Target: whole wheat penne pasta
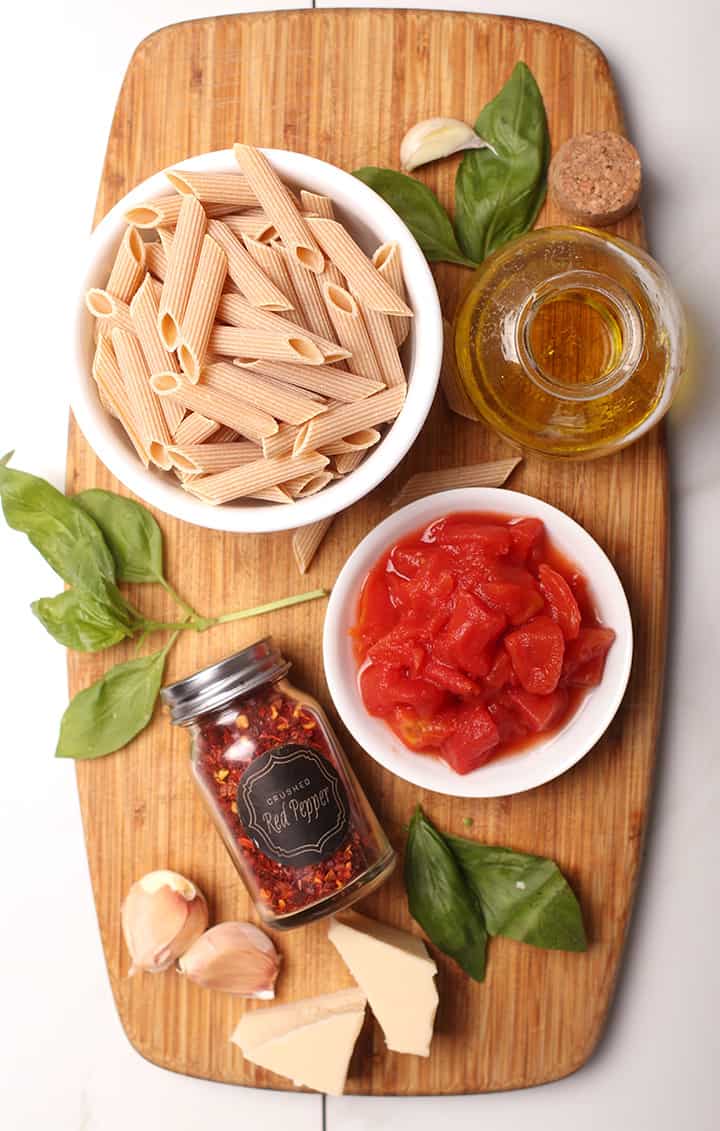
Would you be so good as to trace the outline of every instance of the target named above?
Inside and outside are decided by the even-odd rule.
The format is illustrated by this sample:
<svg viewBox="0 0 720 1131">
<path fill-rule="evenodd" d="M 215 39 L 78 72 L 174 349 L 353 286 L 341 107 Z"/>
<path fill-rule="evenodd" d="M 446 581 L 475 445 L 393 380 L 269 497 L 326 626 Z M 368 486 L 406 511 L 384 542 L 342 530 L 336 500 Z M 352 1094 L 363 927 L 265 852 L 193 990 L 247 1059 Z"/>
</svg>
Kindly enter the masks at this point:
<svg viewBox="0 0 720 1131">
<path fill-rule="evenodd" d="M 291 480 L 286 481 L 282 486 L 295 499 L 299 499 L 309 497 L 317 493 L 326 487 L 334 478 L 332 472 L 322 471 L 312 475 L 307 475 Z"/>
<path fill-rule="evenodd" d="M 149 383 L 149 371 L 138 339 L 135 335 L 119 329 L 113 329 L 112 342 L 126 389 L 139 436 L 147 450 L 151 461 L 167 470 L 171 466 L 166 449 L 171 440 L 170 432 L 157 399 Z"/>
<path fill-rule="evenodd" d="M 379 273 L 405 303 L 407 298 L 402 268 L 400 246 L 396 241 L 389 241 L 379 246 L 372 257 L 372 261 Z M 390 324 L 393 336 L 398 346 L 404 342 L 409 332 L 410 326 L 410 318 L 402 316 L 392 318 Z"/>
<path fill-rule="evenodd" d="M 224 250 L 228 259 L 228 273 L 230 277 L 251 305 L 277 311 L 291 309 L 292 305 L 291 301 L 287 296 L 260 267 L 247 248 L 233 233 L 226 223 L 214 220 L 208 222 L 208 233 Z"/>
<path fill-rule="evenodd" d="M 236 441 L 239 438 L 237 433 L 233 429 L 223 425 L 213 437 L 213 443 L 227 443 Z"/>
<path fill-rule="evenodd" d="M 283 484 L 288 478 L 322 471 L 328 464 L 327 458 L 315 452 L 309 452 L 300 457 L 290 456 L 258 460 L 249 464 L 195 480 L 187 486 L 189 490 L 213 505 L 217 505 L 250 495 L 267 488 Z"/>
<path fill-rule="evenodd" d="M 170 370 L 179 372 L 179 367 L 175 355 L 167 352 L 160 337 L 158 327 L 158 302 L 150 274 L 145 279 L 133 298 L 130 307 L 130 316 L 150 373 Z M 184 408 L 170 399 L 161 401 L 161 408 L 172 437 L 184 416 Z"/>
<path fill-rule="evenodd" d="M 168 257 L 168 265 L 159 307 L 159 331 L 167 350 L 174 350 L 179 344 L 180 326 L 184 317 L 207 223 L 207 218 L 202 205 L 193 195 L 183 197 L 174 238 Z"/>
<path fill-rule="evenodd" d="M 347 364 L 350 371 L 366 375 L 372 379 L 384 382 L 383 375 L 358 303 L 349 291 L 326 281 L 323 285 L 323 296 L 336 336 L 341 343 L 351 354 Z"/>
<path fill-rule="evenodd" d="M 323 217 L 330 219 L 334 219 L 334 211 L 332 201 L 328 196 L 301 189 L 300 194 L 301 205 L 304 211 Z"/>
<path fill-rule="evenodd" d="M 333 460 L 334 470 L 339 478 L 354 471 L 364 458 L 366 452 L 352 452 L 337 455 Z"/>
<path fill-rule="evenodd" d="M 200 413 L 221 424 L 226 424 L 248 439 L 258 442 L 265 436 L 270 436 L 278 430 L 278 424 L 272 416 L 259 410 L 241 398 L 217 389 L 211 389 L 202 385 L 193 385 L 173 373 L 154 374 L 150 380 L 151 387 L 160 397 L 172 395 L 184 408 Z"/>
<path fill-rule="evenodd" d="M 378 443 L 381 438 L 381 434 L 376 428 L 363 428 L 349 434 L 345 437 L 322 445 L 322 453 L 332 457 L 355 453 L 363 453 Z"/>
<path fill-rule="evenodd" d="M 227 326 L 216 324 L 210 334 L 209 346 L 210 352 L 226 356 L 253 359 L 265 358 L 272 360 L 290 361 L 310 365 L 323 365 L 325 358 L 320 348 L 308 337 L 303 335 L 299 327 L 297 334 L 280 334 L 276 332 L 248 327 Z"/>
<path fill-rule="evenodd" d="M 176 446 L 182 446 L 202 443 L 212 437 L 217 443 L 217 437 L 220 433 L 221 429 L 225 427 L 198 412 L 190 412 L 181 422 L 172 434 Z M 236 435 L 233 429 L 227 430 Z M 171 398 L 160 398 L 168 401 Z"/>
<path fill-rule="evenodd" d="M 102 335 L 97 343 L 92 368 L 92 374 L 100 393 L 104 396 L 111 410 L 123 428 L 144 466 L 148 468 L 150 460 L 147 448 L 140 438 L 124 382 L 110 338 Z"/>
<path fill-rule="evenodd" d="M 296 425 L 280 424 L 277 434 L 262 439 L 263 456 L 269 458 L 286 455 L 292 453 L 294 444 L 302 426 Z"/>
<path fill-rule="evenodd" d="M 220 362 L 207 365 L 202 374 L 203 385 L 238 396 L 285 423 L 300 424 L 327 410 L 326 403 L 311 398 L 294 388 L 274 381 L 255 372 L 243 370 L 231 364 Z"/>
<path fill-rule="evenodd" d="M 327 341 L 333 339 L 333 329 L 318 282 L 318 277 L 307 271 L 299 263 L 284 247 L 279 246 L 275 249 L 285 261 L 299 304 L 299 313 L 305 326 L 321 339 Z"/>
<path fill-rule="evenodd" d="M 124 214 L 124 219 L 138 228 L 147 230 L 173 225 L 177 222 L 183 197 L 174 192 L 165 194 L 139 205 L 132 206 Z"/>
<path fill-rule="evenodd" d="M 509 459 L 419 473 L 410 477 L 390 503 L 391 508 L 403 506 L 418 499 L 437 492 L 454 488 L 473 487 L 499 487 L 503 485 L 521 461 L 521 456 Z"/>
<path fill-rule="evenodd" d="M 248 363 L 233 362 L 241 368 L 259 372 L 280 381 L 306 389 L 330 399 L 345 402 L 350 402 L 365 398 L 382 389 L 384 383 L 327 365 L 319 367 L 299 365 L 289 363 L 261 360 Z"/>
<path fill-rule="evenodd" d="M 159 240 L 147 244 L 145 249 L 146 259 L 146 270 L 151 273 L 153 277 L 161 282 L 164 280 L 167 270 L 167 255 L 162 244 Z"/>
<path fill-rule="evenodd" d="M 245 235 L 242 239 L 246 249 L 258 267 L 273 284 L 287 299 L 287 308 L 284 316 L 300 325 L 304 325 L 299 308 L 299 300 L 295 290 L 285 261 L 273 244 L 269 242 L 262 242 Z"/>
<path fill-rule="evenodd" d="M 361 304 L 361 313 L 385 384 L 389 387 L 397 385 L 406 385 L 406 375 L 398 352 L 398 348 L 393 335 L 391 326 L 393 319 L 386 315 Z"/>
<path fill-rule="evenodd" d="M 104 291 L 95 288 L 86 294 L 86 303 L 91 311 L 95 315 L 98 332 L 98 336 L 103 335 L 110 337 L 114 329 L 121 329 L 129 333 L 134 332 L 129 306 L 125 303 L 109 295 Z M 100 312 L 104 308 L 105 312 Z"/>
<path fill-rule="evenodd" d="M 208 344 L 220 300 L 227 271 L 227 254 L 209 235 L 204 235 L 200 254 L 187 305 L 180 329 L 180 340 L 178 355 L 181 367 L 190 381 L 197 383 L 206 357 Z"/>
<path fill-rule="evenodd" d="M 235 208 L 257 205 L 257 199 L 245 177 L 241 173 L 229 172 L 202 172 L 178 169 L 166 172 L 166 177 L 179 194 L 185 195 L 192 194 L 202 202 L 231 205 Z"/>
<path fill-rule="evenodd" d="M 286 318 L 280 315 L 254 307 L 238 295 L 224 295 L 218 306 L 218 321 L 234 326 L 248 327 L 261 330 L 267 330 L 284 336 L 297 334 L 297 326 Z M 335 361 L 350 355 L 331 338 L 325 338 L 308 329 L 302 335 L 311 339 L 320 349 L 326 361 Z M 314 277 L 303 272 L 315 286 Z M 333 331 L 328 318 L 328 326 L 331 336 Z"/>
<path fill-rule="evenodd" d="M 280 485 L 276 485 L 252 493 L 246 497 L 250 499 L 268 502 L 289 503 L 293 501 L 293 496 Z"/>
<path fill-rule="evenodd" d="M 167 257 L 169 258 L 173 242 L 175 237 L 174 232 L 164 228 L 157 229 L 158 238 Z"/>
<path fill-rule="evenodd" d="M 260 242 L 268 242 L 277 236 L 275 227 L 262 209 L 254 209 L 238 214 L 227 215 L 223 221 L 236 237 L 241 238 L 245 235 Z"/>
<path fill-rule="evenodd" d="M 325 253 L 346 277 L 353 292 L 364 305 L 386 314 L 412 316 L 412 311 L 380 274 L 343 225 L 336 221 L 320 217 L 307 219 L 307 223 Z"/>
<path fill-rule="evenodd" d="M 284 244 L 305 268 L 317 273 L 323 271 L 324 259 L 314 238 L 290 193 L 261 151 L 250 146 L 236 143 L 234 147 L 235 158 L 263 208 L 272 220 Z"/>
<path fill-rule="evenodd" d="M 305 574 L 309 568 L 321 544 L 334 519 L 333 515 L 295 530 L 293 534 L 292 545 L 293 554 L 300 573 Z"/>
<path fill-rule="evenodd" d="M 298 455 L 308 450 L 316 450 L 336 440 L 344 439 L 363 429 L 371 429 L 377 425 L 394 419 L 401 410 L 405 396 L 404 388 L 397 386 L 376 394 L 364 400 L 349 404 L 336 405 L 321 416 L 317 417 L 303 425 L 293 447 L 294 454 Z"/>
<path fill-rule="evenodd" d="M 125 231 L 117 252 L 105 290 L 111 295 L 128 304 L 142 281 L 145 273 L 145 244 L 135 227 L 129 226 Z"/>
<path fill-rule="evenodd" d="M 168 447 L 168 453 L 174 466 L 186 471 L 208 474 L 226 470 L 262 458 L 262 451 L 257 445 L 249 441 L 238 441 L 227 443 L 210 443 L 187 445 L 172 445 Z"/>
<path fill-rule="evenodd" d="M 321 290 L 324 283 L 327 282 L 346 289 L 348 285 L 345 277 L 336 265 L 327 259 L 324 271 L 319 279 Z"/>
</svg>

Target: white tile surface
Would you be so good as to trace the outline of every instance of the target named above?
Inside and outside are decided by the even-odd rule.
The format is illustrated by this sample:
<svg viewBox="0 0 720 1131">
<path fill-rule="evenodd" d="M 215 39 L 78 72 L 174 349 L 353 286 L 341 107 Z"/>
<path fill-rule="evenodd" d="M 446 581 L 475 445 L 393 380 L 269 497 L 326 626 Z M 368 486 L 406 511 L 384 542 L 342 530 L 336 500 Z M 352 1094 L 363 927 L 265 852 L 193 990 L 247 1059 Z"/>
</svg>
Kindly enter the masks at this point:
<svg viewBox="0 0 720 1131">
<path fill-rule="evenodd" d="M 503 11 L 573 25 L 595 39 L 607 54 L 623 94 L 630 130 L 644 157 L 649 188 L 645 203 L 652 248 L 676 280 L 697 324 L 699 387 L 694 406 L 673 421 L 675 603 L 660 776 L 640 897 L 616 1006 L 606 1040 L 589 1066 L 568 1080 L 528 1092 L 439 1100 L 333 1100 L 326 1109 L 330 1131 L 414 1126 L 423 1131 L 450 1119 L 459 1131 L 479 1125 L 502 1131 L 597 1129 L 616 1131 L 708 1131 L 717 1124 L 718 870 L 717 808 L 720 801 L 720 734 L 717 558 L 720 553 L 720 392 L 716 300 L 720 238 L 716 46 L 720 24 L 715 0 L 638 0 L 506 2 Z M 3 741 L 0 816 L 3 899 L 0 939 L 0 1126 L 5 1131 L 164 1131 L 255 1122 L 270 1131 L 289 1125 L 321 1131 L 320 1099 L 266 1094 L 185 1079 L 149 1066 L 130 1048 L 115 1017 L 92 906 L 72 769 L 52 759 L 57 721 L 66 701 L 64 658 L 29 614 L 29 602 L 60 587 L 36 554 L 0 523 Z M 17 447 L 17 463 L 62 484 L 64 474 L 66 411 L 63 376 L 69 361 L 67 308 L 74 301 L 83 237 L 88 229 L 112 110 L 128 59 L 140 38 L 167 22 L 264 5 L 220 0 L 145 0 L 128 4 L 43 0 L 14 6 L 3 17 L 3 65 L 0 70 L 3 170 L 0 186 L 4 216 L 12 216 L 3 240 L 5 398 L 0 419 L 0 448 Z M 48 298 L 41 330 L 25 299 L 37 279 L 33 249 L 50 249 L 43 273 Z M 453 3 L 415 6 L 483 8 Z"/>
</svg>

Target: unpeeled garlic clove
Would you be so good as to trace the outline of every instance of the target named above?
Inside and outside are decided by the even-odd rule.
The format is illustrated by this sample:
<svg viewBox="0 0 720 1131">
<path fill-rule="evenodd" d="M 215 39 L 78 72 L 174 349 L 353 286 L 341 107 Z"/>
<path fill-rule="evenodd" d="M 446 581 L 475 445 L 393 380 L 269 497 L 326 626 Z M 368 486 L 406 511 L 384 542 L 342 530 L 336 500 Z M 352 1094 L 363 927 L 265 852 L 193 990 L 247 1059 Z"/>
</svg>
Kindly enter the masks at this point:
<svg viewBox="0 0 720 1131">
<path fill-rule="evenodd" d="M 208 921 L 208 910 L 205 897 L 191 881 L 178 873 L 162 870 L 146 874 L 131 887 L 121 909 L 121 920 L 124 937 L 132 959 L 131 975 L 138 970 L 155 973 L 168 969 L 206 929 Z"/>
<path fill-rule="evenodd" d="M 469 124 L 457 119 L 442 117 L 437 117 L 421 121 L 414 126 L 405 134 L 400 147 L 400 159 L 402 168 L 408 172 L 422 165 L 466 149 L 492 148 L 488 142 L 479 136 Z"/>
<path fill-rule="evenodd" d="M 178 961 L 178 970 L 192 981 L 202 986 L 248 997 L 267 999 L 274 999 L 274 987 L 280 964 L 280 958 L 271 940 L 258 927 L 246 922 L 225 922 L 211 928 L 201 935 Z"/>
</svg>

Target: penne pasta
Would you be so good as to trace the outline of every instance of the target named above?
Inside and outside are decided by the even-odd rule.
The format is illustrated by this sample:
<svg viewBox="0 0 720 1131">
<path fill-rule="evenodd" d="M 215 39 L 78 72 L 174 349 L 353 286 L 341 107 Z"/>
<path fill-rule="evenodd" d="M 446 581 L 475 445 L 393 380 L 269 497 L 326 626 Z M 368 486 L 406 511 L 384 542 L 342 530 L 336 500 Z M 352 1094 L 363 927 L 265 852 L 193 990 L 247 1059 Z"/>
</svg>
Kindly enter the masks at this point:
<svg viewBox="0 0 720 1131">
<path fill-rule="evenodd" d="M 183 197 L 176 193 L 170 193 L 139 205 L 134 206 L 124 212 L 124 219 L 129 223 L 140 229 L 152 229 L 175 225 L 179 215 Z"/>
<path fill-rule="evenodd" d="M 384 383 L 327 365 L 319 367 L 263 360 L 246 363 L 233 362 L 241 368 L 252 370 L 286 383 L 310 390 L 332 400 L 351 402 L 364 398 L 382 390 Z"/>
<path fill-rule="evenodd" d="M 97 321 L 97 326 L 100 334 L 110 335 L 113 329 L 117 328 L 132 333 L 133 329 L 129 306 L 125 303 L 104 291 L 98 288 L 93 288 L 86 293 L 86 305 Z"/>
<path fill-rule="evenodd" d="M 237 295 L 224 295 L 218 306 L 218 320 L 229 325 L 247 327 L 285 335 L 297 335 L 297 326 L 280 315 L 254 307 Z M 348 352 L 331 339 L 323 337 L 308 329 L 303 335 L 310 338 L 320 349 L 326 362 L 330 361 L 335 362 L 348 356 Z M 328 325 L 331 335 L 333 330 L 328 319 Z M 314 284 L 314 277 L 308 276 Z"/>
<path fill-rule="evenodd" d="M 224 427 L 217 422 L 197 412 L 189 412 L 174 431 L 173 438 L 176 446 L 182 446 L 202 443 L 212 437 L 215 441 Z M 232 434 L 236 435 L 233 429 L 228 429 Z M 160 398 L 163 400 L 171 398 Z"/>
<path fill-rule="evenodd" d="M 278 246 L 277 251 L 285 261 L 298 303 L 298 312 L 304 325 L 321 339 L 330 340 L 333 336 L 333 328 L 320 288 L 317 277 L 303 268 L 294 257 L 289 254 L 285 248 Z"/>
<path fill-rule="evenodd" d="M 101 335 L 96 347 L 92 368 L 92 374 L 97 386 L 99 395 L 105 399 L 114 416 L 118 419 L 144 466 L 148 468 L 150 460 L 148 451 L 139 436 L 125 385 L 110 338 Z"/>
<path fill-rule="evenodd" d="M 252 371 L 246 371 L 231 364 L 219 362 L 209 365 L 203 371 L 202 379 L 205 386 L 238 396 L 284 423 L 301 424 L 327 410 L 326 403 L 312 398 L 292 387 L 286 386 Z"/>
<path fill-rule="evenodd" d="M 329 219 L 334 219 L 334 211 L 332 202 L 328 196 L 311 192 L 302 188 L 300 193 L 301 207 L 307 212 Z"/>
<path fill-rule="evenodd" d="M 223 425 L 213 437 L 213 443 L 227 443 L 235 441 L 239 438 L 237 433 L 233 429 Z"/>
<path fill-rule="evenodd" d="M 131 226 L 126 229 L 122 239 L 105 289 L 107 293 L 125 303 L 129 303 L 141 283 L 145 273 L 145 245 L 136 228 Z"/>
<path fill-rule="evenodd" d="M 220 245 L 227 255 L 229 276 L 252 306 L 266 308 L 270 310 L 290 310 L 292 304 L 286 295 L 263 271 L 246 247 L 233 233 L 226 223 L 214 220 L 208 222 L 208 234 Z"/>
<path fill-rule="evenodd" d="M 400 246 L 395 240 L 383 244 L 378 247 L 372 257 L 372 261 L 379 273 L 399 296 L 403 301 L 407 300 L 406 291 L 402 268 Z M 394 339 L 399 347 L 405 340 L 410 330 L 410 317 L 392 317 L 390 324 Z"/>
<path fill-rule="evenodd" d="M 177 169 L 166 172 L 166 177 L 180 195 L 193 195 L 203 203 L 212 203 L 224 205 L 231 205 L 235 208 L 257 205 L 257 199 L 245 177 L 241 173 L 225 172 L 207 172 Z"/>
<path fill-rule="evenodd" d="M 263 438 L 262 443 L 263 455 L 268 458 L 284 455 L 291 453 L 296 439 L 302 426 L 281 424 L 277 433 L 269 437 Z"/>
<path fill-rule="evenodd" d="M 247 440 L 227 443 L 206 443 L 187 445 L 172 445 L 168 447 L 168 454 L 174 466 L 183 471 L 206 474 L 226 470 L 262 458 L 262 450 L 255 444 Z"/>
<path fill-rule="evenodd" d="M 300 573 L 305 574 L 309 568 L 325 536 L 333 522 L 334 516 L 326 518 L 302 527 L 294 531 L 292 541 L 293 554 Z"/>
<path fill-rule="evenodd" d="M 300 457 L 288 456 L 260 460 L 195 480 L 187 484 L 188 490 L 213 505 L 217 505 L 250 495 L 261 490 L 280 485 L 290 478 L 313 474 L 323 471 L 328 462 L 327 458 L 315 452 L 309 452 Z"/>
<path fill-rule="evenodd" d="M 280 485 L 276 485 L 262 490 L 251 493 L 247 497 L 250 499 L 278 503 L 291 503 L 293 500 L 292 495 L 288 492 Z"/>
<path fill-rule="evenodd" d="M 398 385 L 406 386 L 406 376 L 400 357 L 391 326 L 393 319 L 384 314 L 365 306 L 361 306 L 361 311 L 380 371 L 386 386 L 391 387 Z"/>
<path fill-rule="evenodd" d="M 353 292 L 364 305 L 386 314 L 412 317 L 412 311 L 380 274 L 343 225 L 336 221 L 319 217 L 307 219 L 307 223 L 326 255 L 339 269 L 347 279 Z"/>
<path fill-rule="evenodd" d="M 333 457 L 342 455 L 363 453 L 371 447 L 378 443 L 381 438 L 381 434 L 376 428 L 364 428 L 349 434 L 345 437 L 322 445 L 322 453 Z"/>
<path fill-rule="evenodd" d="M 293 454 L 300 454 L 308 450 L 315 450 L 337 440 L 342 440 L 364 429 L 373 429 L 376 425 L 392 420 L 400 413 L 405 397 L 405 388 L 397 386 L 376 394 L 364 400 L 353 403 L 334 406 L 321 416 L 315 418 L 302 426 L 293 446 Z"/>
<path fill-rule="evenodd" d="M 245 438 L 258 442 L 278 431 L 278 425 L 275 419 L 237 396 L 218 389 L 212 389 L 202 385 L 193 385 L 183 380 L 180 375 L 168 372 L 153 375 L 150 380 L 151 387 L 160 397 L 169 396 L 174 398 L 185 408 L 208 417 L 232 428 Z"/>
<path fill-rule="evenodd" d="M 295 334 L 272 331 L 243 326 L 228 326 L 216 324 L 210 335 L 209 348 L 212 353 L 251 360 L 262 359 L 286 361 L 309 365 L 324 365 L 325 357 L 319 346 L 299 331 Z"/>
<path fill-rule="evenodd" d="M 164 280 L 167 270 L 167 255 L 163 244 L 159 241 L 146 244 L 146 265 L 147 271 L 151 273 L 153 277 L 161 282 Z"/>
<path fill-rule="evenodd" d="M 280 179 L 263 153 L 252 146 L 236 143 L 234 147 L 235 158 L 264 210 L 272 221 L 284 245 L 303 267 L 317 273 L 323 272 L 324 258 L 307 224 L 287 188 Z"/>
<path fill-rule="evenodd" d="M 287 305 L 285 316 L 299 325 L 302 324 L 299 309 L 299 300 L 296 293 L 285 262 L 275 247 L 268 243 L 262 242 L 244 235 L 243 243 L 259 269 L 286 298 Z"/>
<path fill-rule="evenodd" d="M 146 275 L 145 279 L 135 295 L 130 305 L 130 316 L 134 331 L 138 338 L 150 374 L 167 370 L 179 371 L 179 366 L 174 354 L 168 354 L 160 337 L 158 329 L 158 302 L 150 275 Z M 184 416 L 184 409 L 174 401 L 164 400 L 160 406 L 172 437 Z"/>
<path fill-rule="evenodd" d="M 330 483 L 334 477 L 332 472 L 322 471 L 312 475 L 306 475 L 287 481 L 282 485 L 284 490 L 288 491 L 292 498 L 305 498 L 317 493 Z"/>
<path fill-rule="evenodd" d="M 452 468 L 445 468 L 433 471 L 415 474 L 406 482 L 389 504 L 393 508 L 403 506 L 418 499 L 437 492 L 455 488 L 472 487 L 501 487 L 522 460 L 520 456 L 508 459 Z"/>
<path fill-rule="evenodd" d="M 170 463 L 166 449 L 171 440 L 170 432 L 157 399 L 149 383 L 149 371 L 137 337 L 123 330 L 114 329 L 112 333 L 112 343 L 129 400 L 138 434 L 152 462 L 165 469 L 169 469 Z"/>
<path fill-rule="evenodd" d="M 383 375 L 358 303 L 349 291 L 332 283 L 323 283 L 323 297 L 337 337 L 343 346 L 350 351 L 348 366 L 350 371 L 365 375 L 384 384 Z"/>
<path fill-rule="evenodd" d="M 353 452 L 349 453 L 340 454 L 334 458 L 333 462 L 335 471 L 338 477 L 341 477 L 352 472 L 364 458 L 364 452 Z"/>
<path fill-rule="evenodd" d="M 260 242 L 268 242 L 277 236 L 277 232 L 274 226 L 262 209 L 252 209 L 236 215 L 235 214 L 226 216 L 223 221 L 234 235 L 240 239 L 245 235 Z"/>
<path fill-rule="evenodd" d="M 178 350 L 178 358 L 183 371 L 191 382 L 195 383 L 199 380 L 217 310 L 221 297 L 227 271 L 228 261 L 226 253 L 209 235 L 204 235 L 200 254 L 187 305 L 180 329 L 180 344 Z"/>
<path fill-rule="evenodd" d="M 174 350 L 178 346 L 180 326 L 184 317 L 207 223 L 205 211 L 199 201 L 193 196 L 184 196 L 175 233 L 168 257 L 168 267 L 159 306 L 159 332 L 167 350 Z"/>
</svg>

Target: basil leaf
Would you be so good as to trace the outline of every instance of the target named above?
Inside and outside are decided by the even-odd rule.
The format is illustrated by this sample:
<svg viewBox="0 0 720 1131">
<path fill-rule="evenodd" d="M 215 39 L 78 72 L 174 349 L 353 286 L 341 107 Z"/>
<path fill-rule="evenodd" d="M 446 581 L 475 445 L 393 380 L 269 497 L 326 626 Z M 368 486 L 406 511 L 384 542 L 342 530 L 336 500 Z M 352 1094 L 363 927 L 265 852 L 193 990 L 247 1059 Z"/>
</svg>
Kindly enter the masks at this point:
<svg viewBox="0 0 720 1131">
<path fill-rule="evenodd" d="M 101 530 L 114 558 L 118 580 L 129 582 L 156 582 L 163 579 L 163 538 L 161 530 L 154 518 L 145 507 L 131 499 L 100 489 L 89 489 L 74 496 L 73 501 L 93 518 Z"/>
<path fill-rule="evenodd" d="M 92 518 L 45 480 L 10 468 L 3 463 L 0 467 L 0 496 L 6 520 L 9 526 L 25 534 L 59 576 L 68 583 L 101 594 L 105 583 L 115 581 L 115 571 L 113 558 L 100 530 Z"/>
<path fill-rule="evenodd" d="M 52 598 L 44 598 L 32 603 L 32 610 L 49 633 L 60 643 L 69 648 L 83 652 L 96 652 L 109 647 L 134 634 L 136 623 L 115 585 L 108 584 L 105 600 L 86 590 L 71 589 Z"/>
<path fill-rule="evenodd" d="M 410 912 L 436 946 L 452 958 L 475 980 L 482 981 L 485 975 L 487 934 L 480 909 L 466 885 L 456 860 L 442 837 L 418 806 L 411 820 L 406 848 L 405 879 Z"/>
<path fill-rule="evenodd" d="M 103 756 L 122 748 L 147 726 L 152 717 L 162 679 L 168 647 L 160 651 L 113 667 L 98 681 L 75 696 L 66 710 L 62 720 L 56 756 L 77 759 L 89 759 Z"/>
<path fill-rule="evenodd" d="M 528 231 L 533 225 L 545 198 L 547 169 L 550 155 L 550 142 L 543 100 L 535 79 L 525 63 L 518 62 L 510 78 L 500 92 L 481 112 L 474 128 L 493 148 L 466 151 L 462 159 L 456 177 L 455 227 L 460 245 L 464 253 L 479 262 L 505 243 Z"/>
<path fill-rule="evenodd" d="M 549 859 L 517 852 L 501 847 L 489 847 L 462 837 L 446 836 L 445 840 L 455 857 L 467 884 L 482 908 L 487 929 L 491 935 L 501 935 L 542 948 L 584 952 L 587 945 L 580 906 L 575 895 L 555 863 Z"/>
<path fill-rule="evenodd" d="M 365 167 L 354 171 L 353 175 L 374 190 L 395 210 L 410 230 L 429 261 L 445 261 L 473 268 L 477 263 L 464 257 L 456 239 L 449 216 L 433 192 L 423 183 L 397 171 L 375 167 Z"/>
</svg>

